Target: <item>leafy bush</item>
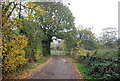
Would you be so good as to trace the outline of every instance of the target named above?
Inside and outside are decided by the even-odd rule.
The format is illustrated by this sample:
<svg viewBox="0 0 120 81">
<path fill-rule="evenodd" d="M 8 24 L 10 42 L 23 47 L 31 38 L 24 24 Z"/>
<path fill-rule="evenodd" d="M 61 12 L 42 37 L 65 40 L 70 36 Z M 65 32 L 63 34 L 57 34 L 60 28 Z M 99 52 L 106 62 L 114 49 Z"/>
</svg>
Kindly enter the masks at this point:
<svg viewBox="0 0 120 81">
<path fill-rule="evenodd" d="M 24 49 L 27 45 L 28 41 L 27 43 L 27 37 L 23 35 L 22 36 L 19 32 L 19 28 L 22 28 L 23 27 L 20 19 L 15 18 L 11 21 L 12 20 L 8 20 L 4 25 L 3 30 L 4 31 L 3 34 L 4 38 L 3 36 L 3 49 L 2 53 L 3 57 L 3 73 L 14 71 L 21 65 L 24 65 L 22 64 L 26 63 L 27 59 L 25 57 L 25 53 Z M 16 31 L 12 29 L 16 27 L 17 29 Z M 10 23 L 13 22 L 14 22 L 14 24 Z"/>
<path fill-rule="evenodd" d="M 81 65 L 84 64 L 84 68 L 87 68 L 88 70 L 88 72 L 85 71 L 84 73 L 86 77 L 87 76 L 92 75 L 93 76 L 92 79 L 97 79 L 95 80 L 102 79 L 106 80 L 111 79 L 120 79 L 119 72 L 120 74 L 118 67 L 119 69 L 119 65 L 118 65 L 119 63 L 117 58 L 115 54 L 113 58 L 112 56 L 113 54 L 111 53 L 117 53 L 116 50 L 111 49 L 111 51 L 110 49 L 108 50 L 104 49 L 106 50 L 101 50 L 101 49 L 97 51 L 93 53 L 94 52 L 90 52 L 94 54 L 89 54 L 83 55 L 85 54 L 81 55 L 83 54 L 76 54 L 76 51 L 72 52 L 77 55 L 75 59 L 78 61 L 78 65 L 80 63 Z M 103 53 L 108 53 L 108 51 L 110 51 L 109 55 L 110 53 L 109 57 L 111 54 L 111 57 L 105 58 L 107 59 L 101 57 L 105 57 Z M 112 60 L 109 60 L 109 58 L 112 58 Z M 78 66 L 78 69 L 80 69 L 79 67 L 81 66 Z M 96 54 L 101 54 L 101 56 L 99 55 Z M 86 52 L 87 51 L 83 52 L 86 53 Z M 82 69 L 83 67 L 80 68 Z M 79 70 L 81 71 L 83 70 Z"/>
</svg>

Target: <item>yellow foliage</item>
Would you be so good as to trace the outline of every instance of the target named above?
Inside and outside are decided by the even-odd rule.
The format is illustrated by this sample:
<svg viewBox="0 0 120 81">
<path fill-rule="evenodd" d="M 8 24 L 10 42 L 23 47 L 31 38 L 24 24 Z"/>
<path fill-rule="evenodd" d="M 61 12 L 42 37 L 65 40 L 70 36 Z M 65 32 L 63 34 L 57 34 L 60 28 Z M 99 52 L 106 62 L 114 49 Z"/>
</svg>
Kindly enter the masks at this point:
<svg viewBox="0 0 120 81">
<path fill-rule="evenodd" d="M 41 6 L 38 6 L 34 9 L 37 11 L 38 11 L 41 15 L 46 13 L 45 12 L 44 10 L 39 7 Z"/>
<path fill-rule="evenodd" d="M 20 20 L 16 18 L 13 19 L 14 25 L 12 23 L 8 22 L 6 22 L 3 28 L 3 48 L 2 52 L 3 56 L 3 68 L 4 72 L 8 72 L 16 70 L 18 66 L 24 64 L 27 60 L 25 57 L 25 53 L 24 49 L 27 45 L 27 40 L 26 36 L 19 34 L 19 31 L 17 30 L 11 30 L 15 27 L 18 28 L 18 29 L 23 27 L 21 20 Z"/>
<path fill-rule="evenodd" d="M 36 5 L 31 2 L 28 2 L 27 5 L 28 7 L 32 8 L 36 6 Z"/>
<path fill-rule="evenodd" d="M 87 54 L 91 54 L 93 52 L 88 50 L 87 50 L 81 47 L 79 48 L 77 48 L 77 50 L 75 52 L 76 55 L 82 55 L 86 56 Z"/>
<path fill-rule="evenodd" d="M 36 17 L 33 15 L 33 11 L 35 11 L 39 12 L 40 16 L 41 15 L 45 14 L 45 11 L 44 10 L 39 7 L 41 6 L 31 3 L 33 2 L 28 2 L 26 6 L 28 7 L 27 12 L 28 10 L 28 20 L 30 21 L 34 20 L 32 19 Z"/>
<path fill-rule="evenodd" d="M 21 35 L 19 29 L 23 28 L 23 24 L 21 19 L 17 18 L 15 18 L 11 16 L 11 18 L 8 18 L 9 14 L 5 13 L 8 12 L 10 12 L 8 11 L 10 10 L 6 11 L 3 9 L 2 10 L 2 22 L 3 26 L 2 29 L 3 33 L 2 38 L 3 38 L 2 40 L 3 44 L 1 45 L 4 45 L 0 48 L 2 48 L 3 64 L 3 70 L 4 72 L 8 72 L 16 70 L 17 68 L 18 67 L 26 62 L 28 60 L 25 57 L 25 53 L 24 49 L 27 45 L 27 37 L 23 35 Z M 32 21 L 34 17 L 34 16 L 33 12 L 36 11 L 39 13 L 41 14 L 39 15 L 42 15 L 46 12 L 42 9 L 41 9 L 39 5 L 34 4 L 30 2 L 27 2 L 29 3 L 25 6 L 29 8 L 27 9 L 28 13 L 28 20 Z M 5 5 L 1 6 L 4 8 L 5 7 L 7 6 Z M 37 55 L 36 57 L 38 57 Z"/>
</svg>

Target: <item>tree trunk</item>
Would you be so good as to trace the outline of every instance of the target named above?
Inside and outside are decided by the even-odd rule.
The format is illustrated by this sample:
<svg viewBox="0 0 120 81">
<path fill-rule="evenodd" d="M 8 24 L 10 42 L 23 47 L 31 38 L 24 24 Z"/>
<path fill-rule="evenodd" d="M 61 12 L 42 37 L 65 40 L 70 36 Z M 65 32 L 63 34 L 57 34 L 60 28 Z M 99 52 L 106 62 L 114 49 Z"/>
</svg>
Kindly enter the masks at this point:
<svg viewBox="0 0 120 81">
<path fill-rule="evenodd" d="M 44 40 L 42 41 L 43 47 L 43 54 L 44 56 L 49 55 L 50 55 L 50 45 L 51 41 L 49 40 Z"/>
</svg>

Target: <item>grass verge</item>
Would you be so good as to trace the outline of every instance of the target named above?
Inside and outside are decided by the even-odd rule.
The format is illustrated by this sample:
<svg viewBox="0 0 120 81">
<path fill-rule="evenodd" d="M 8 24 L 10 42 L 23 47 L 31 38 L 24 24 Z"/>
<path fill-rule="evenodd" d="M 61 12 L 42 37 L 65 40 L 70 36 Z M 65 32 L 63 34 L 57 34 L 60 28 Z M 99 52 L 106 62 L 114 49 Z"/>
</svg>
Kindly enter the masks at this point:
<svg viewBox="0 0 120 81">
<path fill-rule="evenodd" d="M 84 79 L 93 79 L 93 76 L 89 75 L 89 69 L 88 71 L 87 66 L 86 68 L 84 64 L 77 63 L 77 67 L 79 71 L 83 76 Z"/>
<path fill-rule="evenodd" d="M 25 70 L 29 69 L 32 69 L 39 65 L 44 63 L 48 61 L 47 60 L 50 58 L 48 57 L 41 57 L 43 58 L 39 58 L 35 63 L 29 63 L 26 65 L 24 65 L 26 66 L 20 69 L 24 70 L 27 69 Z"/>
<path fill-rule="evenodd" d="M 85 80 L 91 79 L 92 81 L 93 77 L 93 76 L 88 74 L 90 73 L 89 69 L 84 65 L 85 64 L 79 63 L 74 59 L 72 59 L 72 62 L 77 64 L 76 65 L 76 66 L 81 75 L 82 75 L 83 79 L 87 79 Z"/>
</svg>

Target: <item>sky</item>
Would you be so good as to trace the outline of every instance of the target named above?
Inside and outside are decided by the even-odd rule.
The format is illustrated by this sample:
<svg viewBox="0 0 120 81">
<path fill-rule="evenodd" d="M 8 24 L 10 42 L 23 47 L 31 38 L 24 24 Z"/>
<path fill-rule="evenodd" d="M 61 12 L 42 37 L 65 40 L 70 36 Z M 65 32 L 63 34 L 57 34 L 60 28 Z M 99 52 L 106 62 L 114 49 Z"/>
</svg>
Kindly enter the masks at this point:
<svg viewBox="0 0 120 81">
<path fill-rule="evenodd" d="M 67 0 L 65 1 L 70 3 L 69 7 L 72 12 L 74 17 L 75 17 L 75 23 L 76 27 L 78 27 L 82 26 L 86 28 L 86 27 L 89 28 L 89 27 L 93 28 L 93 31 L 98 37 L 102 31 L 100 30 L 103 28 L 111 27 L 119 29 L 118 28 L 118 3 L 120 0 Z"/>
</svg>

